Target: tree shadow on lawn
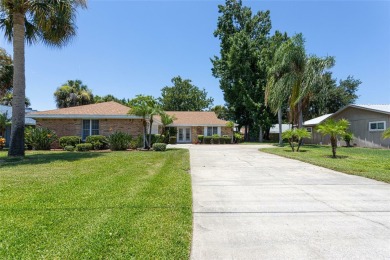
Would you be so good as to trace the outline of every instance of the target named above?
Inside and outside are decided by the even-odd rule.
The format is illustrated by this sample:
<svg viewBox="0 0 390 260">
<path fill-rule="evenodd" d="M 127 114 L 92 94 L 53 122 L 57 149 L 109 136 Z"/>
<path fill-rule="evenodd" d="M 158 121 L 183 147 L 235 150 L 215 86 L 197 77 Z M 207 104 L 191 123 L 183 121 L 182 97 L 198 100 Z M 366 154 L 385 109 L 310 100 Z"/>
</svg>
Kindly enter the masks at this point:
<svg viewBox="0 0 390 260">
<path fill-rule="evenodd" d="M 4 158 L 0 158 L 0 167 L 9 167 L 23 165 L 36 165 L 49 163 L 59 161 L 71 162 L 84 159 L 95 158 L 100 157 L 104 155 L 104 153 L 92 152 L 49 152 L 45 153 L 36 153 L 32 154 L 26 153 L 26 157 Z"/>
<path fill-rule="evenodd" d="M 322 157 L 332 159 L 345 159 L 350 157 L 348 156 L 340 155 L 336 155 L 336 158 L 335 158 L 331 155 L 325 155 Z"/>
</svg>

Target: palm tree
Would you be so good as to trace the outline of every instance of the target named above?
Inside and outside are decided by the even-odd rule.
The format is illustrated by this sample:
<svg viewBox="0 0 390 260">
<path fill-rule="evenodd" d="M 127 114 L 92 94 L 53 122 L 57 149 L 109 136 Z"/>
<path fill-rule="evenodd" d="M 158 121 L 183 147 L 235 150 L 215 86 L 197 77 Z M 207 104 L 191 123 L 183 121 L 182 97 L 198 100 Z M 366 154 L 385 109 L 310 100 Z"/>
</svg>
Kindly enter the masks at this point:
<svg viewBox="0 0 390 260">
<path fill-rule="evenodd" d="M 348 126 L 349 128 L 349 121 L 345 119 L 342 119 L 338 121 L 336 121 L 333 119 L 329 119 L 317 126 L 317 131 L 323 135 L 329 135 L 330 137 L 331 144 L 332 148 L 332 152 L 333 158 L 336 158 L 337 141 L 337 137 L 340 136 L 344 136 L 347 132 Z"/>
<path fill-rule="evenodd" d="M 390 139 L 390 128 L 388 128 L 388 129 L 384 131 L 383 136 L 382 134 L 383 139 Z"/>
<path fill-rule="evenodd" d="M 142 117 L 143 121 L 143 126 L 144 132 L 143 137 L 144 149 L 150 149 L 151 143 L 151 135 L 149 135 L 149 142 L 147 139 L 147 128 L 148 120 L 146 119 L 149 119 L 150 129 L 151 131 L 151 127 L 153 120 L 153 115 L 154 115 L 158 114 L 156 113 L 157 109 L 155 107 L 157 103 L 155 99 L 151 96 L 137 95 L 134 99 L 130 100 L 129 103 L 130 108 L 129 113 L 130 114 Z M 152 119 L 152 122 L 150 122 L 150 119 Z"/>
<path fill-rule="evenodd" d="M 67 82 L 57 89 L 54 93 L 55 101 L 58 108 L 62 108 L 69 107 L 84 105 L 94 103 L 94 98 L 91 90 L 87 86 L 83 84 L 81 80 L 68 80 Z"/>
<path fill-rule="evenodd" d="M 14 98 L 12 116 L 12 124 L 10 146 L 8 156 L 24 156 L 24 127 L 25 113 L 24 109 L 25 95 L 25 42 L 31 44 L 40 41 L 50 46 L 56 46 L 61 47 L 67 44 L 72 37 L 75 36 L 75 25 L 76 9 L 79 7 L 86 8 L 86 0 L 71 0 L 53 1 L 31 0 L 2 0 L 0 3 L 0 29 L 4 30 L 6 39 L 13 44 L 14 73 L 13 76 L 13 90 Z"/>
<path fill-rule="evenodd" d="M 303 100 L 311 93 L 322 86 L 325 70 L 331 68 L 334 64 L 334 57 L 321 58 L 314 56 L 307 56 L 305 49 L 303 35 L 299 34 L 294 36 L 282 44 L 276 51 L 274 56 L 273 63 L 268 72 L 269 76 L 266 92 L 266 104 L 276 113 L 280 110 L 285 102 L 288 102 L 290 109 L 290 114 L 293 124 L 301 128 L 303 124 L 302 107 Z"/>
</svg>

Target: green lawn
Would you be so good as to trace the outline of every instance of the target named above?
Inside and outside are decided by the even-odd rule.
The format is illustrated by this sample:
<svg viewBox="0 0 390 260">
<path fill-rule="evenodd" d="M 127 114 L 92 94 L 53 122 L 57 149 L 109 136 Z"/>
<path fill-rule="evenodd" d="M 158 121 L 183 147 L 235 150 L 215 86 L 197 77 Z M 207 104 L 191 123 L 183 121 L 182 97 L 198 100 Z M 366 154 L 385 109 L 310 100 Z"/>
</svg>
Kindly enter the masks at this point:
<svg viewBox="0 0 390 260">
<path fill-rule="evenodd" d="M 362 176 L 390 183 L 390 150 L 380 149 L 337 147 L 337 159 L 331 158 L 331 147 L 327 146 L 308 146 L 310 145 L 301 147 L 301 152 L 291 152 L 289 145 L 281 148 L 262 148 L 261 151 L 271 153 L 321 166 L 331 169 L 350 174 Z"/>
<path fill-rule="evenodd" d="M 192 228 L 192 199 L 189 169 L 189 154 L 187 150 L 175 149 L 164 153 L 148 152 L 73 153 L 69 152 L 29 152 L 24 160 L 7 160 L 5 151 L 0 153 L 0 259 L 162 259 L 189 259 Z"/>
</svg>

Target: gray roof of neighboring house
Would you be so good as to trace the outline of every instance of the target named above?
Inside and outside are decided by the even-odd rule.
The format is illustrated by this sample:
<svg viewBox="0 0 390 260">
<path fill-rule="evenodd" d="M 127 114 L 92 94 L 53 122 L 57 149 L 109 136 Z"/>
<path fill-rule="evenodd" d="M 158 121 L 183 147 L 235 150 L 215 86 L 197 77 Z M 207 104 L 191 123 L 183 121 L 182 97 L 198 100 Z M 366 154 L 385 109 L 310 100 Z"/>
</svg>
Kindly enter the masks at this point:
<svg viewBox="0 0 390 260">
<path fill-rule="evenodd" d="M 0 113 L 2 114 L 7 113 L 7 117 L 10 119 L 12 115 L 12 107 L 10 106 L 0 105 Z M 25 118 L 25 124 L 28 125 L 36 125 L 36 121 L 34 119 L 30 118 Z M 26 108 L 25 110 L 26 114 L 30 113 L 35 111 L 30 108 Z"/>
<path fill-rule="evenodd" d="M 309 126 L 316 125 L 320 123 L 330 117 L 333 114 L 326 114 L 319 117 L 315 118 L 314 118 L 310 120 L 304 122 L 303 125 L 305 126 Z"/>
<path fill-rule="evenodd" d="M 364 105 L 357 105 L 353 104 L 345 107 L 336 112 L 337 113 L 338 113 L 349 107 L 359 108 L 367 110 L 369 110 L 382 113 L 390 114 L 390 104 L 382 104 Z"/>
<path fill-rule="evenodd" d="M 270 133 L 277 134 L 279 134 L 279 124 L 275 124 L 274 126 L 270 128 Z M 291 124 L 282 124 L 282 133 L 289 129 L 291 129 Z"/>
</svg>

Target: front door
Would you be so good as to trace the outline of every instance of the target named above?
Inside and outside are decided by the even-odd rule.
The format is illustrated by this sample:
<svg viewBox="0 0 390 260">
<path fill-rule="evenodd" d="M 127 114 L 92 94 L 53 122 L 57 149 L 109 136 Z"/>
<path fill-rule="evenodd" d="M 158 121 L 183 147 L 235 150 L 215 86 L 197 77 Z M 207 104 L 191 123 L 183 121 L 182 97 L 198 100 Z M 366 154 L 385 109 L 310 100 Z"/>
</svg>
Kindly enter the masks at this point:
<svg viewBox="0 0 390 260">
<path fill-rule="evenodd" d="M 187 128 L 178 128 L 178 134 L 177 138 L 178 142 L 191 142 L 191 128 L 189 127 Z"/>
</svg>

